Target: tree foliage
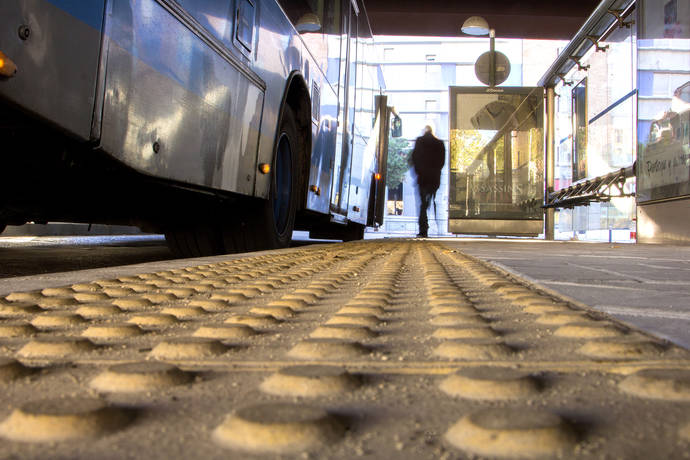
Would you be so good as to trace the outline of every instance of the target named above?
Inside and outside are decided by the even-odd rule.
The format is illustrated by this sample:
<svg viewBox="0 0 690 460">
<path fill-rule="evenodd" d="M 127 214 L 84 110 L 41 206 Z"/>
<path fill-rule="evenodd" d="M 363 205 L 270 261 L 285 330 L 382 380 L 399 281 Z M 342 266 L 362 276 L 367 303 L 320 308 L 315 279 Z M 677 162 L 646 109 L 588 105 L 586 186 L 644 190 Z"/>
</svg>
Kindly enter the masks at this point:
<svg viewBox="0 0 690 460">
<path fill-rule="evenodd" d="M 410 167 L 408 161 L 411 151 L 409 143 L 406 139 L 400 138 L 389 138 L 388 150 L 387 169 L 386 185 L 389 189 L 393 189 L 399 186 L 402 181 L 404 176 Z"/>
<path fill-rule="evenodd" d="M 452 171 L 465 171 L 478 156 L 485 144 L 480 132 L 475 130 L 461 130 L 453 129 L 450 134 L 450 144 L 451 154 L 450 165 Z"/>
</svg>

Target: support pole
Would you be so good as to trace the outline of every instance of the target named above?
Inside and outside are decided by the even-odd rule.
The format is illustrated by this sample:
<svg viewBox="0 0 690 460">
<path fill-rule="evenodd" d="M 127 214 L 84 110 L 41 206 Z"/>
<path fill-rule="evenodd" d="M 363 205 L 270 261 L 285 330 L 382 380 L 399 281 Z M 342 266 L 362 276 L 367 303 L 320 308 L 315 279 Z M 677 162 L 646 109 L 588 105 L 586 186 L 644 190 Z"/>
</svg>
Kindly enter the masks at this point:
<svg viewBox="0 0 690 460">
<path fill-rule="evenodd" d="M 553 86 L 546 88 L 546 146 L 544 171 L 545 177 L 544 203 L 548 203 L 548 195 L 554 191 L 555 157 L 554 159 L 555 143 L 555 92 Z M 554 240 L 555 234 L 555 210 L 552 208 L 546 208 L 544 218 L 544 234 L 546 240 Z"/>
<path fill-rule="evenodd" d="M 489 86 L 493 88 L 496 84 L 496 64 L 495 41 L 495 33 L 494 29 L 490 29 L 490 56 L 489 62 L 490 60 L 489 67 Z"/>
</svg>

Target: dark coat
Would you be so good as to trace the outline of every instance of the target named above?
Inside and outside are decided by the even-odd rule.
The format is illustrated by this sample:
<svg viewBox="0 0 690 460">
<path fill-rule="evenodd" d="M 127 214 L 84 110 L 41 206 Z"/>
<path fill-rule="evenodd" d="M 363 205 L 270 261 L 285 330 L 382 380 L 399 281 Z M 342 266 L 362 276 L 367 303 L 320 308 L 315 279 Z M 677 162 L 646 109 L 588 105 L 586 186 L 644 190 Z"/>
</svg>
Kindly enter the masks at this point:
<svg viewBox="0 0 690 460">
<path fill-rule="evenodd" d="M 426 133 L 422 136 L 417 138 L 415 144 L 411 157 L 411 162 L 417 175 L 417 182 L 421 190 L 428 193 L 433 193 L 439 188 L 441 172 L 445 162 L 445 147 L 442 141 L 438 139 L 430 133 Z"/>
</svg>

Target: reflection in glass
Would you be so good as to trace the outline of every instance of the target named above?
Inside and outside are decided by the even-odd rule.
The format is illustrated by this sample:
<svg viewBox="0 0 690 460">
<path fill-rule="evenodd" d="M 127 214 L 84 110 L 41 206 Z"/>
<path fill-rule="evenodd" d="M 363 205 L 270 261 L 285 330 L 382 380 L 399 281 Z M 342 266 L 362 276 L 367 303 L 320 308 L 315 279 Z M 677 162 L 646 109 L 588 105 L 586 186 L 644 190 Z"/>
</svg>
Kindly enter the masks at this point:
<svg viewBox="0 0 690 460">
<path fill-rule="evenodd" d="M 543 213 L 540 207 L 543 197 L 543 88 L 506 88 L 504 93 L 477 93 L 472 94 L 452 93 L 451 97 L 452 111 L 456 115 L 451 119 L 450 148 L 451 187 L 450 198 L 450 218 L 507 219 L 542 219 Z"/>
<path fill-rule="evenodd" d="M 638 63 L 639 101 L 638 112 L 638 127 L 637 196 L 638 202 L 644 202 L 690 195 L 690 83 L 687 72 L 687 63 L 690 58 L 690 0 L 646 0 L 639 18 Z"/>
<path fill-rule="evenodd" d="M 588 177 L 587 157 L 587 80 L 585 77 L 572 91 L 572 111 L 573 131 L 572 162 L 572 178 L 574 182 Z"/>
<path fill-rule="evenodd" d="M 342 19 L 341 2 L 337 0 L 324 2 L 323 0 L 310 0 L 296 1 L 280 0 L 279 2 L 290 20 L 300 34 L 309 51 L 319 66 L 324 72 L 331 83 L 336 83 L 338 70 L 337 61 L 340 52 L 340 35 L 342 31 Z M 333 61 L 329 70 L 329 59 Z"/>
</svg>

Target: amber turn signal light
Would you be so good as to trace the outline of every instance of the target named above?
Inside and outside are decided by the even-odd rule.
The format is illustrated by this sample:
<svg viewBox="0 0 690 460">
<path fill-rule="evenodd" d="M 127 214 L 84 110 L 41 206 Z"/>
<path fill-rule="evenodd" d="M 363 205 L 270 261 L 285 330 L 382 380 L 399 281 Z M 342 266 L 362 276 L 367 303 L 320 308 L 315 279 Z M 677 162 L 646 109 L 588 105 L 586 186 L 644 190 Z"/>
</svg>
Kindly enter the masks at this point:
<svg viewBox="0 0 690 460">
<path fill-rule="evenodd" d="M 379 173 L 375 173 L 374 178 L 375 176 L 375 180 L 377 180 L 377 181 L 381 179 L 381 174 Z"/>
<path fill-rule="evenodd" d="M 260 165 L 259 163 L 259 168 L 260 172 L 264 174 L 268 174 L 270 172 L 271 168 L 269 164 L 265 163 L 261 163 Z"/>
<path fill-rule="evenodd" d="M 13 76 L 17 73 L 17 68 L 13 61 L 7 57 L 4 53 L 0 51 L 0 76 L 8 78 Z"/>
</svg>

